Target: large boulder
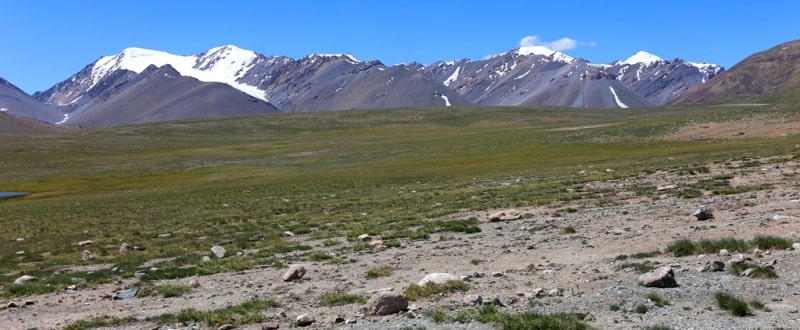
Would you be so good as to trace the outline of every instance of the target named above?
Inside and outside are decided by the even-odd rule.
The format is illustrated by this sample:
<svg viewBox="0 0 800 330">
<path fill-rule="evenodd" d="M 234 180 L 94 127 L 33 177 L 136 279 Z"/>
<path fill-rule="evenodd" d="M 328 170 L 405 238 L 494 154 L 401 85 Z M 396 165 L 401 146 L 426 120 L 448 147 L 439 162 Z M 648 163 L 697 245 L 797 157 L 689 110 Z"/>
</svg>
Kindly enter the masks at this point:
<svg viewBox="0 0 800 330">
<path fill-rule="evenodd" d="M 361 309 L 362 313 L 367 316 L 383 315 L 387 315 L 401 312 L 408 308 L 408 299 L 404 294 L 392 292 L 378 292 L 369 299 L 365 305 Z"/>
<path fill-rule="evenodd" d="M 643 286 L 647 287 L 668 288 L 673 287 L 677 287 L 678 285 L 675 279 L 674 270 L 670 267 L 661 267 L 659 268 L 640 275 L 639 281 Z"/>
</svg>

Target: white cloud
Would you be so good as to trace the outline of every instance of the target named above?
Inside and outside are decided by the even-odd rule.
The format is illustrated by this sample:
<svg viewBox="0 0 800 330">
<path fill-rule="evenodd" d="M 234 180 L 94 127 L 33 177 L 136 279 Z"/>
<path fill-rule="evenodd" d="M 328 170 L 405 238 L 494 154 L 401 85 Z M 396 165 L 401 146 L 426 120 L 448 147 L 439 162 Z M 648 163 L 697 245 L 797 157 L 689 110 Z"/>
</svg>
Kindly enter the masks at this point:
<svg viewBox="0 0 800 330">
<path fill-rule="evenodd" d="M 519 47 L 534 46 L 543 46 L 552 50 L 557 51 L 570 50 L 575 48 L 579 46 L 593 46 L 597 45 L 593 42 L 585 42 L 577 41 L 568 37 L 564 37 L 554 41 L 543 41 L 536 35 L 530 35 L 522 38 L 519 44 Z"/>
</svg>

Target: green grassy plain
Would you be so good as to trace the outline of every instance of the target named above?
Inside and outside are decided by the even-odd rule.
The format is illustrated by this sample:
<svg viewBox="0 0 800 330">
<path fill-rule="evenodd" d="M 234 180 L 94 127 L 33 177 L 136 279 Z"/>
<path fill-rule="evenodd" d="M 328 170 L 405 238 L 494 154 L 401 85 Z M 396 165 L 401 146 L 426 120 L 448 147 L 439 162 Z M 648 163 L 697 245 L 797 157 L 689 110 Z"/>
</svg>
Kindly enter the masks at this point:
<svg viewBox="0 0 800 330">
<path fill-rule="evenodd" d="M 276 253 L 309 249 L 281 239 L 285 230 L 321 239 L 343 237 L 353 240 L 362 233 L 382 235 L 384 239 L 425 239 L 430 232 L 470 229 L 475 219 L 454 226 L 430 219 L 459 211 L 530 205 L 594 196 L 597 192 L 581 190 L 585 182 L 631 176 L 661 169 L 691 168 L 707 163 L 761 156 L 798 154 L 799 136 L 692 141 L 668 141 L 661 137 L 689 124 L 742 120 L 800 122 L 797 104 L 785 103 L 766 106 L 713 106 L 655 109 L 593 110 L 557 108 L 448 108 L 271 115 L 255 117 L 151 124 L 55 135 L 0 136 L 0 191 L 30 191 L 27 197 L 0 200 L 0 295 L 22 295 L 62 289 L 74 275 L 53 275 L 60 266 L 105 263 L 117 264 L 119 270 L 83 274 L 92 283 L 105 281 L 115 276 L 128 277 L 147 259 L 177 257 L 165 271 L 175 277 L 247 268 L 259 264 L 278 264 Z M 188 270 L 180 264 L 195 264 L 216 243 L 231 251 L 260 248 L 260 253 L 211 262 Z M 42 284 L 31 289 L 12 288 L 10 283 L 22 273 L 40 276 Z M 80 254 L 86 248 L 99 256 L 95 261 L 81 261 Z M 142 247 L 144 251 L 118 252 L 122 242 Z M 76 243 L 91 239 L 94 243 L 83 248 Z"/>
</svg>

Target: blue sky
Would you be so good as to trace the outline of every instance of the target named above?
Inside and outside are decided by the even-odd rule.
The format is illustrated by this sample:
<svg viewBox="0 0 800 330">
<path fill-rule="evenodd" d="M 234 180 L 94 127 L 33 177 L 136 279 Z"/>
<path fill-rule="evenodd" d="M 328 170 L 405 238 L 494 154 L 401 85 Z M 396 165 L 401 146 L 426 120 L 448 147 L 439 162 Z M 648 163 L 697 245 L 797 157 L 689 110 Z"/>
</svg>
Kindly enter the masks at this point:
<svg viewBox="0 0 800 330">
<path fill-rule="evenodd" d="M 0 35 L 0 76 L 29 93 L 44 90 L 65 79 L 102 56 L 115 54 L 130 46 L 161 50 L 180 55 L 193 55 L 219 45 L 232 44 L 266 55 L 285 55 L 296 59 L 312 53 L 350 53 L 361 60 L 380 60 L 388 65 L 417 61 L 427 65 L 438 60 L 477 59 L 516 48 L 522 39 L 555 47 L 563 47 L 563 53 L 599 64 L 623 60 L 642 49 L 666 59 L 682 58 L 689 61 L 715 63 L 728 68 L 749 55 L 787 41 L 800 39 L 800 1 L 548 1 L 500 1 L 476 3 L 461 1 L 305 1 L 245 1 L 237 0 L 215 1 L 87 1 L 0 0 L 2 31 Z"/>
</svg>

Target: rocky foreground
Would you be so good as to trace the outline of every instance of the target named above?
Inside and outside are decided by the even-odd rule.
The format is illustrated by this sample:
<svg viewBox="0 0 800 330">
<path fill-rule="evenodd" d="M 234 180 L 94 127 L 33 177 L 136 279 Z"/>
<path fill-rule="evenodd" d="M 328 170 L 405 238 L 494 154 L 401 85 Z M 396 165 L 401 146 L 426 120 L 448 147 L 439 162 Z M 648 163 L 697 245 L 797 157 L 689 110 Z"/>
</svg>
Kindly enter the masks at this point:
<svg viewBox="0 0 800 330">
<path fill-rule="evenodd" d="M 134 286 L 136 279 L 101 286 L 6 301 L 0 311 L 0 323 L 6 329 L 57 329 L 78 321 L 104 316 L 146 318 L 188 309 L 213 310 L 258 298 L 276 301 L 280 306 L 263 310 L 266 322 L 238 327 L 247 329 L 288 328 L 299 326 L 336 329 L 491 329 L 494 325 L 479 323 L 435 323 L 428 315 L 437 309 L 448 315 L 490 304 L 504 313 L 534 312 L 544 314 L 567 312 L 585 314 L 584 322 L 602 329 L 635 329 L 658 325 L 677 329 L 800 328 L 800 287 L 800 251 L 794 249 L 727 251 L 677 257 L 667 252 L 667 246 L 679 239 L 704 239 L 737 238 L 749 241 L 757 235 L 773 235 L 800 242 L 800 194 L 797 189 L 799 160 L 787 157 L 705 164 L 706 171 L 661 171 L 621 180 L 589 183 L 574 193 L 596 191 L 591 198 L 534 207 L 453 214 L 446 219 L 479 218 L 480 233 L 433 233 L 428 240 L 403 241 L 400 247 L 382 247 L 379 237 L 361 237 L 364 241 L 375 242 L 373 248 L 354 252 L 350 247 L 363 242 L 349 242 L 341 238 L 341 244 L 330 246 L 301 235 L 288 237 L 347 261 L 337 265 L 325 261 L 297 263 L 304 251 L 283 255 L 286 268 L 264 267 L 240 272 L 165 281 L 156 284 L 191 284 L 192 290 L 173 299 L 150 296 L 111 300 L 112 293 Z M 404 289 L 432 274 L 467 283 L 467 292 L 447 293 L 404 303 Z M 753 304 L 751 316 L 737 317 L 719 307 L 714 295 L 723 291 Z M 332 292 L 355 294 L 373 301 L 326 308 L 319 304 L 320 295 Z M 701 181 L 723 180 L 743 192 L 714 194 L 701 188 L 699 197 L 685 198 Z M 774 270 L 777 278 L 764 278 L 728 270 L 741 261 Z M 172 324 L 165 326 L 143 321 L 118 327 L 128 329 L 203 329 L 205 324 Z M 390 275 L 367 279 L 366 272 L 381 266 L 393 266 Z M 648 269 L 661 273 L 654 285 L 639 271 Z"/>
</svg>

